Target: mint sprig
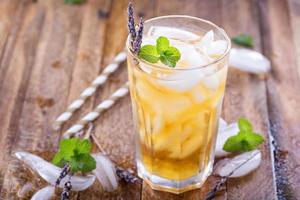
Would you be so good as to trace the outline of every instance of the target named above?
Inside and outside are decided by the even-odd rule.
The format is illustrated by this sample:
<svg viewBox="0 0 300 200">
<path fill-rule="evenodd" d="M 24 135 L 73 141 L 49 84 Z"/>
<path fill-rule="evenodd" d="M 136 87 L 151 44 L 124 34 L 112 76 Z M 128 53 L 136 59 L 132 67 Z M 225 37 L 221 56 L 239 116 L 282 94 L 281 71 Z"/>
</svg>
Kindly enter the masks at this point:
<svg viewBox="0 0 300 200">
<path fill-rule="evenodd" d="M 80 4 L 85 2 L 85 0 L 65 0 L 63 1 L 67 4 Z"/>
<path fill-rule="evenodd" d="M 85 173 L 94 170 L 96 167 L 96 162 L 94 158 L 90 155 L 91 149 L 92 147 L 90 142 L 86 139 L 82 140 L 77 138 L 72 138 L 70 139 L 63 139 L 60 143 L 59 150 L 54 157 L 52 161 L 52 163 L 60 167 L 64 167 L 67 163 L 70 167 L 70 169 L 73 173 L 77 172 L 81 172 Z"/>
<path fill-rule="evenodd" d="M 240 118 L 238 121 L 239 132 L 237 135 L 229 137 L 225 143 L 222 149 L 228 152 L 242 152 L 251 151 L 257 148 L 260 144 L 264 142 L 264 138 L 260 134 L 253 132 L 253 129 L 251 124 L 248 120 L 244 118 Z"/>
<path fill-rule="evenodd" d="M 156 63 L 160 61 L 164 64 L 170 67 L 175 67 L 181 56 L 180 52 L 176 47 L 170 46 L 170 44 L 169 40 L 165 37 L 161 36 L 156 41 L 156 46 L 154 45 L 146 45 L 142 46 L 138 53 L 139 58 L 151 63 Z"/>
<path fill-rule="evenodd" d="M 252 36 L 245 34 L 242 34 L 238 35 L 232 38 L 232 41 L 237 44 L 243 46 L 247 47 L 251 47 L 252 48 L 254 46 L 253 41 L 254 43 Z"/>
</svg>

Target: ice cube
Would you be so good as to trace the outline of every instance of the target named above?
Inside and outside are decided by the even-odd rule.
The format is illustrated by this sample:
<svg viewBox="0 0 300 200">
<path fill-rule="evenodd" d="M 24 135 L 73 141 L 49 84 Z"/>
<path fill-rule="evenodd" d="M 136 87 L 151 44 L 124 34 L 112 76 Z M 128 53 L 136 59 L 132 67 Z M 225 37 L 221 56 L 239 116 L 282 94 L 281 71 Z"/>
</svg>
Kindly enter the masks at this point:
<svg viewBox="0 0 300 200">
<path fill-rule="evenodd" d="M 156 45 L 156 41 L 157 37 L 147 36 L 145 37 L 143 37 L 142 41 L 142 45 L 140 46 L 146 45 L 150 45 L 148 44 L 152 45 Z"/>
<path fill-rule="evenodd" d="M 182 67 L 184 68 L 189 67 L 202 66 L 209 63 L 208 57 L 207 57 L 199 52 L 194 46 L 189 44 L 176 41 L 172 40 L 170 40 L 171 44 L 172 45 L 176 47 L 180 52 L 181 53 L 181 57 L 178 63 L 177 62 L 177 67 Z M 185 66 L 180 66 L 183 64 Z"/>
<path fill-rule="evenodd" d="M 219 121 L 219 125 L 218 134 L 221 130 L 222 132 L 226 127 L 227 129 L 227 125 L 228 125 L 226 121 L 222 118 L 220 118 Z"/>
<path fill-rule="evenodd" d="M 228 138 L 237 134 L 238 134 L 239 130 L 238 125 L 237 123 L 233 123 L 229 125 L 225 124 L 226 122 L 225 123 L 220 121 L 219 126 L 218 134 L 216 142 L 215 151 L 215 156 L 218 157 L 223 157 L 231 153 L 229 153 L 223 150 L 223 147 Z"/>
<path fill-rule="evenodd" d="M 203 97 L 203 93 L 202 95 L 201 92 L 197 90 L 196 90 L 192 92 L 192 96 L 194 100 L 196 103 L 200 103 L 204 101 L 202 100 L 205 100 L 204 95 Z"/>
<path fill-rule="evenodd" d="M 227 46 L 227 42 L 224 40 L 218 40 L 213 42 L 207 47 L 206 51 L 208 55 L 219 55 L 223 54 L 226 50 Z"/>
<path fill-rule="evenodd" d="M 183 92 L 189 90 L 195 86 L 202 78 L 203 77 L 202 73 L 191 71 L 182 71 L 178 72 L 175 73 L 167 77 L 174 80 L 158 80 L 158 83 L 161 85 L 171 89 Z"/>
<path fill-rule="evenodd" d="M 264 56 L 260 53 L 256 51 L 247 49 L 239 48 L 232 48 L 230 52 L 229 61 L 230 66 L 236 68 L 237 68 L 243 71 L 259 74 L 268 72 L 271 68 L 271 64 L 269 59 Z"/>
<path fill-rule="evenodd" d="M 227 69 L 225 68 L 223 68 L 217 71 L 216 72 L 217 68 L 216 66 L 212 66 L 205 69 L 205 73 L 203 74 L 206 74 L 205 78 L 203 80 L 204 84 L 210 89 L 216 91 L 219 87 L 222 82 L 223 84 L 226 78 Z"/>
<path fill-rule="evenodd" d="M 239 155 L 232 158 L 226 158 L 216 163 L 215 167 L 215 171 L 214 173 L 219 175 L 223 177 L 228 176 L 233 178 L 238 177 L 244 176 L 248 174 L 258 168 L 260 164 L 262 159 L 262 155 L 260 151 L 258 150 L 252 150 L 254 151 L 247 152 Z"/>
<path fill-rule="evenodd" d="M 164 36 L 170 39 L 171 38 L 179 40 L 186 40 L 184 41 L 191 40 L 195 40 L 199 39 L 199 37 L 198 35 L 191 32 L 185 30 L 172 27 L 162 26 L 151 26 L 148 31 L 147 34 L 149 36 L 156 36 L 154 37 Z"/>
<path fill-rule="evenodd" d="M 203 36 L 199 44 L 196 44 L 196 48 L 203 52 L 204 53 L 210 56 L 218 54 L 223 54 L 225 51 L 227 47 L 227 42 L 224 40 L 218 40 L 214 41 L 214 32 L 211 30 L 210 30 Z"/>
<path fill-rule="evenodd" d="M 163 114 L 158 112 L 159 113 L 156 113 L 153 119 L 152 125 L 153 127 L 153 134 L 159 133 L 163 127 L 164 125 L 164 121 Z"/>
<path fill-rule="evenodd" d="M 166 76 L 164 80 L 158 80 L 159 84 L 178 91 L 186 91 L 190 89 L 196 85 L 203 77 L 204 74 L 202 69 L 188 70 L 189 67 L 202 66 L 208 63 L 209 63 L 209 59 L 195 49 L 194 46 L 186 43 L 174 40 L 170 40 L 171 45 L 175 46 L 181 52 L 181 56 L 180 60 L 177 64 L 176 68 L 182 68 L 182 71 L 177 71 L 167 76 Z M 186 70 L 183 69 L 188 69 Z"/>
<path fill-rule="evenodd" d="M 207 32 L 202 38 L 199 45 L 200 48 L 205 48 L 207 47 L 213 42 L 214 38 L 214 34 L 213 30 L 211 30 Z"/>
</svg>

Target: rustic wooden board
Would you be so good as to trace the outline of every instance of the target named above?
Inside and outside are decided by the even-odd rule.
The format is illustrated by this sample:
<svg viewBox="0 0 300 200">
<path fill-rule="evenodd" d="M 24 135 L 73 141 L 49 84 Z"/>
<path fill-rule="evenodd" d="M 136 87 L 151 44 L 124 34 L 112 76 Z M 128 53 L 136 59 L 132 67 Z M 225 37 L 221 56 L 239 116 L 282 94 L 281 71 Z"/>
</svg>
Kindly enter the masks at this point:
<svg viewBox="0 0 300 200">
<path fill-rule="evenodd" d="M 260 9 L 263 14 L 263 18 L 262 23 L 265 28 L 262 31 L 264 41 L 264 52 L 272 59 L 272 73 L 267 82 L 268 108 L 272 134 L 275 138 L 277 149 L 275 156 L 275 168 L 277 185 L 278 189 L 277 191 L 280 199 L 300 199 L 300 193 L 298 186 L 300 182 L 300 176 L 299 165 L 300 167 L 299 146 L 300 137 L 299 135 L 300 127 L 299 118 L 300 120 L 299 106 L 300 96 L 298 95 L 300 90 L 300 82 L 297 67 L 297 54 L 292 31 L 300 27 L 292 27 L 294 23 L 290 23 L 288 2 L 279 0 L 275 1 L 267 1 L 260 2 Z"/>
<path fill-rule="evenodd" d="M 0 78 L 0 86 L 1 96 L 5 90 L 6 98 L 7 99 L 1 98 L 0 103 L 0 111 L 7 114 L 1 115 L 0 120 L 0 133 L 1 131 L 0 139 L 1 137 L 0 143 L 4 150 L 0 154 L 1 157 L 0 162 L 1 173 L 0 177 L 1 189 L 6 165 L 4 157 L 8 156 L 11 143 L 6 142 L 9 141 L 14 137 L 9 130 L 11 129 L 13 123 L 12 119 L 16 119 L 18 116 L 18 114 L 13 114 L 12 110 L 14 109 L 14 106 L 21 103 L 19 99 L 24 93 L 19 93 L 19 97 L 17 92 L 19 87 L 22 72 L 16 74 L 13 81 L 11 77 L 6 77 L 11 59 L 17 36 L 17 33 L 21 26 L 21 17 L 23 13 L 25 5 L 23 4 L 19 5 L 18 1 L 6 1 L 1 4 L 1 13 L 5 13 L 1 17 L 1 21 L 4 21 L 4 25 L 1 25 L 2 29 L 1 34 L 1 47 Z M 9 8 L 16 8 L 20 8 L 13 10 Z M 9 9 L 9 13 L 5 12 Z M 4 88 L 7 87 L 7 89 Z"/>
<path fill-rule="evenodd" d="M 113 58 L 115 54 L 123 49 L 127 34 L 126 19 L 126 8 L 129 0 L 89 0 L 83 5 L 65 5 L 62 0 L 41 0 L 36 2 L 28 0 L 1 0 L 0 5 L 0 73 L 0 112 L 0 144 L 3 149 L 0 153 L 0 199 L 18 199 L 16 193 L 19 188 L 34 177 L 11 154 L 20 149 L 38 153 L 51 160 L 62 134 L 53 130 L 52 125 L 55 119 L 80 93 Z M 255 41 L 255 49 L 264 52 L 272 61 L 272 72 L 265 78 L 233 70 L 229 71 L 227 88 L 224 100 L 223 115 L 227 121 L 231 122 L 242 116 L 249 118 L 255 125 L 255 129 L 264 134 L 266 141 L 261 147 L 263 154 L 262 164 L 257 171 L 244 178 L 229 181 L 224 190 L 218 193 L 217 199 L 276 199 L 276 192 L 280 199 L 300 199 L 300 194 L 296 187 L 300 184 L 299 156 L 298 152 L 299 142 L 299 108 L 297 104 L 300 100 L 299 90 L 300 58 L 299 50 L 300 32 L 299 26 L 300 22 L 299 4 L 298 0 L 255 0 L 251 1 L 225 0 L 171 0 L 167 1 L 161 0 L 139 1 L 133 1 L 137 15 L 142 16 L 147 19 L 155 16 L 171 14 L 186 14 L 208 19 L 221 26 L 232 36 L 242 32 L 253 34 Z M 94 139 L 108 154 L 110 158 L 123 167 L 135 169 L 133 129 L 131 114 L 130 98 L 127 96 L 119 101 L 112 109 L 106 112 L 95 122 Z M 118 191 L 111 193 L 103 193 L 98 183 L 84 192 L 74 193 L 72 199 L 202 199 L 218 179 L 212 176 L 201 189 L 188 192 L 178 195 L 153 191 L 147 184 L 137 185 L 122 183 Z M 63 131 L 107 97 L 127 80 L 126 63 L 109 79 L 108 83 L 97 91 L 95 96 L 89 99 L 84 107 L 63 126 Z M 275 152 L 274 162 L 269 137 L 270 132 L 274 137 L 278 148 Z M 39 187 L 46 184 L 39 180 L 34 184 Z M 95 144 L 94 150 L 99 151 Z M 274 174 L 272 168 L 276 168 Z"/>
<path fill-rule="evenodd" d="M 240 179 L 233 179 L 228 181 L 227 187 L 228 199 L 267 199 L 274 200 L 276 195 L 275 182 L 273 179 L 272 165 L 272 161 L 270 149 L 268 128 L 269 128 L 266 91 L 265 80 L 259 76 L 230 69 L 228 73 L 228 78 L 223 107 L 223 113 L 226 120 L 230 122 L 236 121 L 239 117 L 243 116 L 253 122 L 255 130 L 261 133 L 265 136 L 265 143 L 260 148 L 262 152 L 262 165 L 253 173 Z M 259 51 L 261 50 L 260 40 L 258 9 L 254 1 L 224 0 L 222 4 L 222 10 L 221 12 L 223 17 L 222 26 L 230 36 L 233 36 L 242 33 L 247 33 L 251 35 L 255 38 L 255 49 Z M 225 11 L 235 10 L 235 12 L 227 12 Z M 257 185 L 261 185 L 258 189 Z"/>
<path fill-rule="evenodd" d="M 16 199 L 16 191 L 24 181 L 21 177 L 25 175 L 18 172 L 23 169 L 13 157 L 5 158 L 11 153 L 20 149 L 29 151 L 52 152 L 56 150 L 60 136 L 58 133 L 53 132 L 51 123 L 62 109 L 66 106 L 67 95 L 70 87 L 70 82 L 76 54 L 76 47 L 80 31 L 80 26 L 73 26 L 81 20 L 81 14 L 79 8 L 66 8 L 61 1 L 43 1 L 38 3 L 32 3 L 28 0 L 22 23 L 8 69 L 3 82 L 1 94 L 11 93 L 18 97 L 17 100 L 2 98 L 1 106 L 6 107 L 8 103 L 12 102 L 11 112 L 0 109 L 9 114 L 12 113 L 9 132 L 6 140 L 3 141 L 7 147 L 4 157 L 5 166 L 7 166 L 7 170 L 4 170 L 4 182 L 2 186 L 1 198 L 6 199 Z M 64 66 L 61 70 L 53 67 L 53 63 L 57 60 L 63 60 Z"/>
</svg>

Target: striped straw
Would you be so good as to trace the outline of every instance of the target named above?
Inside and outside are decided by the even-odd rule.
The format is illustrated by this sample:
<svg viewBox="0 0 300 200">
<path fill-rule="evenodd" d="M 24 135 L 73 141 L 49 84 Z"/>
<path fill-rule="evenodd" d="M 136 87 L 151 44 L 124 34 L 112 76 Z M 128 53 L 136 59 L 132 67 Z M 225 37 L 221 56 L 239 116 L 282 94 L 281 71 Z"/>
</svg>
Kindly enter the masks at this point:
<svg viewBox="0 0 300 200">
<path fill-rule="evenodd" d="M 118 89 L 107 99 L 103 101 L 99 104 L 97 106 L 93 111 L 87 114 L 82 118 L 80 120 L 78 123 L 72 126 L 65 132 L 63 136 L 66 138 L 70 138 L 71 137 L 75 134 L 80 131 L 85 127 L 87 123 L 91 122 L 98 118 L 102 112 L 108 109 L 118 100 L 128 94 L 129 90 L 128 87 L 129 83 L 127 81 L 123 86 Z"/>
<path fill-rule="evenodd" d="M 110 75 L 117 70 L 122 62 L 126 60 L 126 52 L 122 51 L 115 56 L 113 62 L 106 66 L 106 67 L 98 77 L 96 77 L 90 86 L 84 90 L 82 92 L 79 98 L 75 100 L 68 106 L 67 110 L 63 113 L 56 119 L 54 124 L 53 126 L 55 130 L 59 130 L 62 124 L 69 120 L 75 111 L 79 109 L 85 102 L 88 97 L 92 96 L 99 86 L 103 85 L 107 80 L 109 76 Z"/>
</svg>

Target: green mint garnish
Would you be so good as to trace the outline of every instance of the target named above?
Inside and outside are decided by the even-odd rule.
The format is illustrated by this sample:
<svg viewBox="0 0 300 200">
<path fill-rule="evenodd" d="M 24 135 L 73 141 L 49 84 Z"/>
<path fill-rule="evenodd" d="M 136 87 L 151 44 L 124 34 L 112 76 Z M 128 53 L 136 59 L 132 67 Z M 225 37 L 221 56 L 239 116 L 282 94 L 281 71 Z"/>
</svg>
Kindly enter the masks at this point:
<svg viewBox="0 0 300 200">
<path fill-rule="evenodd" d="M 138 54 L 139 57 L 151 63 L 157 63 L 159 61 L 160 57 L 160 56 L 157 52 L 156 46 L 152 45 L 144 45 L 140 50 Z"/>
<path fill-rule="evenodd" d="M 232 39 L 233 42 L 239 45 L 247 47 L 251 47 L 251 49 L 254 45 L 253 44 L 253 38 L 249 35 L 243 34 L 241 34 L 233 38 Z"/>
<path fill-rule="evenodd" d="M 256 149 L 259 144 L 263 143 L 264 139 L 263 138 L 260 134 L 253 132 L 252 125 L 247 119 L 241 118 L 238 120 L 238 126 L 240 130 L 238 134 L 229 138 L 228 138 L 223 147 L 223 151 L 224 150 L 228 152 L 243 152 L 250 151 Z"/>
<path fill-rule="evenodd" d="M 152 45 L 146 45 L 142 46 L 138 53 L 139 58 L 140 58 L 151 63 L 156 63 L 160 61 L 164 64 L 170 67 L 175 67 L 181 56 L 181 55 L 178 49 L 172 46 L 170 46 L 170 44 L 169 40 L 165 37 L 161 36 L 156 41 L 156 46 Z"/>
<path fill-rule="evenodd" d="M 80 4 L 85 2 L 85 0 L 65 0 L 63 1 L 67 4 Z"/>
<path fill-rule="evenodd" d="M 91 143 L 87 140 L 86 139 L 82 140 L 77 138 L 73 138 L 69 139 L 63 139 L 60 143 L 59 150 L 54 157 L 52 161 L 52 163 L 62 168 L 65 164 L 69 164 L 72 172 L 77 172 L 79 171 L 84 173 L 87 172 L 94 170 L 96 167 L 96 162 L 94 158 L 90 155 L 91 149 Z"/>
</svg>

